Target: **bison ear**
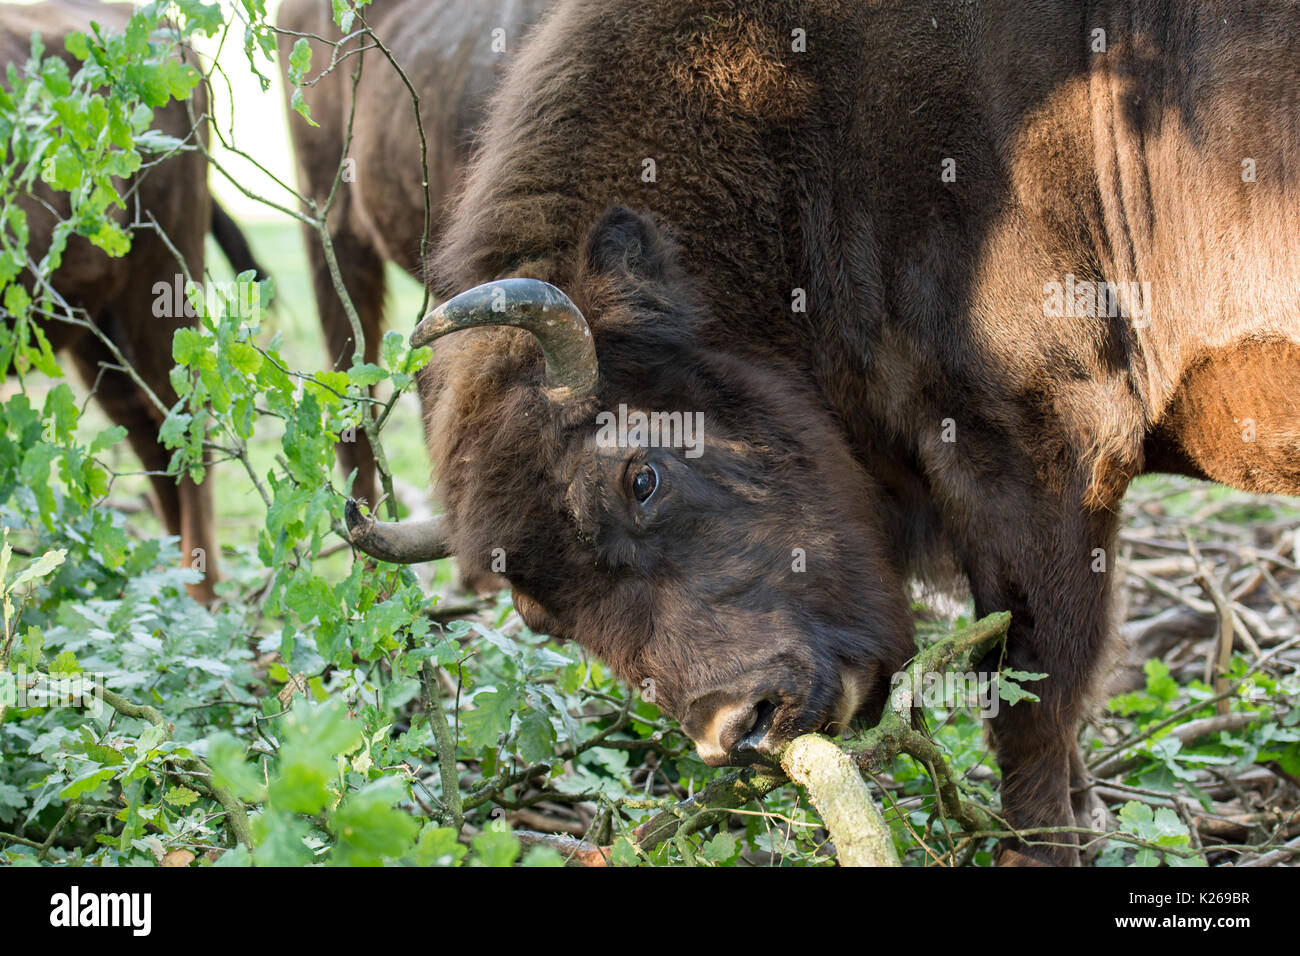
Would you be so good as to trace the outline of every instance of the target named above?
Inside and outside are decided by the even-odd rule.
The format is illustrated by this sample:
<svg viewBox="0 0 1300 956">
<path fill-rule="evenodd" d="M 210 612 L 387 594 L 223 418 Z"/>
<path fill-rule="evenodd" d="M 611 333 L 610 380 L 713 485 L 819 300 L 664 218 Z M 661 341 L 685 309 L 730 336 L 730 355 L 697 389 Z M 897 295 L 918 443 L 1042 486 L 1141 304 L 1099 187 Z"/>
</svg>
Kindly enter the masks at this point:
<svg viewBox="0 0 1300 956">
<path fill-rule="evenodd" d="M 613 275 L 626 275 L 645 281 L 655 282 L 664 279 L 674 267 L 675 250 L 672 243 L 659 229 L 650 214 L 634 212 L 624 207 L 614 207 L 607 212 L 592 230 L 588 239 L 587 254 L 589 267 L 595 272 Z"/>
</svg>

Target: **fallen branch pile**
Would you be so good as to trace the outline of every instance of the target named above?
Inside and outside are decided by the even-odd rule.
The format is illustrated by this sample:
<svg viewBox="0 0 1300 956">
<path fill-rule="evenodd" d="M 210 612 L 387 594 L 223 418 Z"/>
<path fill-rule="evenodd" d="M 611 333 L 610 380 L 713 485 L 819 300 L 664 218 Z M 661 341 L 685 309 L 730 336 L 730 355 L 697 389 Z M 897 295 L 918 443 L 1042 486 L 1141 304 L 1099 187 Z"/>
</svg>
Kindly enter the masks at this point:
<svg viewBox="0 0 1300 956">
<path fill-rule="evenodd" d="M 1179 686 L 1203 681 L 1214 693 L 1141 730 L 1112 716 L 1099 717 L 1095 731 L 1102 744 L 1089 761 L 1093 793 L 1109 805 L 1132 801 L 1175 811 L 1189 828 L 1195 846 L 1210 864 L 1263 865 L 1300 861 L 1300 781 L 1293 761 L 1253 760 L 1245 746 L 1241 765 L 1186 760 L 1173 788 L 1124 779 L 1141 767 L 1155 738 L 1165 734 L 1185 750 L 1244 735 L 1254 716 L 1232 701 L 1259 703 L 1265 715 L 1254 722 L 1277 727 L 1280 735 L 1296 733 L 1296 675 L 1300 668 L 1300 509 L 1294 499 L 1236 494 L 1214 486 L 1178 480 L 1163 480 L 1131 492 L 1126 500 L 1118 570 L 1122 575 L 1122 637 L 1126 653 L 1106 690 L 1108 696 L 1142 689 L 1152 666 L 1162 665 Z M 1250 662 L 1247 670 L 1228 673 L 1233 651 Z M 1192 717 L 1212 704 L 1214 716 Z M 1282 739 L 1273 749 L 1287 751 Z"/>
</svg>

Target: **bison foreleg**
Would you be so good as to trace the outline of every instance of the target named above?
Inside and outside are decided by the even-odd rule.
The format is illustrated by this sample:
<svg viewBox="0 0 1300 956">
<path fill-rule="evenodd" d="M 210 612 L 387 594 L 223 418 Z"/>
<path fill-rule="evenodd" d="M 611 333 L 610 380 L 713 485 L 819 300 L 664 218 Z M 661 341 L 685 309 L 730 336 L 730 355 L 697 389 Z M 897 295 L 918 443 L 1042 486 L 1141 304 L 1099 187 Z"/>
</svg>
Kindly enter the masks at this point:
<svg viewBox="0 0 1300 956">
<path fill-rule="evenodd" d="M 1004 610 L 1013 612 L 1003 667 L 1049 675 L 1030 686 L 1041 700 L 1010 705 L 1002 700 L 992 722 L 992 734 L 1001 771 L 1003 813 L 1009 828 L 1019 831 L 1074 827 L 1077 822 L 1070 792 L 1085 784 L 1075 736 L 1090 686 L 1099 666 L 1110 631 L 1108 608 L 1116 518 L 1111 512 L 1089 512 L 1079 501 L 1067 503 L 1043 495 L 1012 503 L 1004 502 L 998 520 L 1013 514 L 1024 536 L 990 535 L 981 539 L 969 562 L 978 615 Z M 1004 841 L 1002 863 L 1072 865 L 1079 862 L 1078 841 L 1075 834 L 1038 832 Z M 989 658 L 984 669 L 992 670 L 999 662 Z M 1015 546 L 1002 548 L 995 543 L 1006 541 Z"/>
</svg>

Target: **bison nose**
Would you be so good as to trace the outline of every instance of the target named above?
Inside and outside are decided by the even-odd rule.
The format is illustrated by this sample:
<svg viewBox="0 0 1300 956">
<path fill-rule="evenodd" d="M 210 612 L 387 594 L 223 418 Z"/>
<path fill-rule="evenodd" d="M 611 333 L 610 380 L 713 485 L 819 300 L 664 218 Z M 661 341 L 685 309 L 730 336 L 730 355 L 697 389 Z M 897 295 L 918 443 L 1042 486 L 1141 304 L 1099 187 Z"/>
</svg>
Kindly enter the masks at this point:
<svg viewBox="0 0 1300 956">
<path fill-rule="evenodd" d="M 774 699 L 764 698 L 755 702 L 733 701 L 722 703 L 702 715 L 696 704 L 692 704 L 686 729 L 696 744 L 701 759 L 711 767 L 747 761 L 770 750 L 769 732 L 779 705 Z"/>
</svg>

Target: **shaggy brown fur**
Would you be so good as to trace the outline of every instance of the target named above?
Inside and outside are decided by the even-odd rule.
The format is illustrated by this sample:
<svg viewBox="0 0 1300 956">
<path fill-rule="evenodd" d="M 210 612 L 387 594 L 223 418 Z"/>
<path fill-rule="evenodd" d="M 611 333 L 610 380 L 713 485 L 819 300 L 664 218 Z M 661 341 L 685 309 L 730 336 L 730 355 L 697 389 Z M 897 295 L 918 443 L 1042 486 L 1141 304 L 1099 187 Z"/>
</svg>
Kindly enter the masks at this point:
<svg viewBox="0 0 1300 956">
<path fill-rule="evenodd" d="M 342 155 L 352 158 L 351 180 L 340 184 L 327 221 L 340 272 L 363 327 L 366 362 L 377 362 L 385 295 L 384 263 L 393 262 L 422 281 L 421 238 L 424 233 L 424 194 L 420 177 L 420 141 L 409 90 L 380 51 L 357 54 L 303 92 L 317 126 L 288 111 L 301 191 L 323 208 L 334 186 Z M 431 250 L 442 232 L 448 206 L 454 200 L 475 130 L 482 120 L 487 98 L 504 66 L 546 4 L 540 0 L 380 0 L 364 8 L 363 15 L 393 55 L 419 97 L 420 121 L 426 141 L 431 219 L 427 241 Z M 353 331 L 333 284 L 317 232 L 304 229 L 314 290 L 330 361 L 343 370 L 353 365 Z M 328 0 L 285 0 L 276 18 L 280 28 L 338 40 Z M 361 434 L 336 446 L 344 472 L 357 471 L 352 493 L 375 502 L 374 457 L 367 438 Z M 313 40 L 313 74 L 330 64 L 331 47 Z M 348 119 L 353 113 L 353 74 L 358 60 L 364 61 L 356 96 L 351 145 L 347 145 Z M 286 64 L 296 37 L 279 36 L 281 61 Z M 494 40 L 504 40 L 504 51 L 493 50 Z"/>
<path fill-rule="evenodd" d="M 182 315 L 166 319 L 154 316 L 155 282 L 171 285 L 184 268 L 154 230 L 135 230 L 129 255 L 112 259 L 81 237 L 72 237 L 51 285 L 71 306 L 84 309 L 166 406 L 177 400 L 170 383 L 173 331 L 194 321 Z M 111 420 L 127 429 L 129 443 L 150 475 L 157 511 L 169 534 L 180 535 L 183 563 L 190 567 L 199 548 L 207 564 L 205 578 L 188 590 L 199 600 L 209 601 L 217 574 L 217 553 L 211 515 L 210 486 L 164 476 L 172 453 L 157 440 L 162 415 L 126 374 L 103 367 L 118 361 L 92 332 L 52 321 L 44 329 L 53 349 L 69 351 L 88 387 L 98 381 L 95 396 Z M 196 278 L 204 275 L 204 239 L 210 227 L 236 271 L 260 271 L 235 223 L 209 199 L 204 157 L 184 152 L 142 176 L 136 194 L 141 219 L 151 213 Z M 133 9 L 127 4 L 101 4 L 92 0 L 59 0 L 32 6 L 0 6 L 0 65 L 27 60 L 33 30 L 41 33 L 48 55 L 62 55 L 74 73 L 81 65 L 64 50 L 63 36 L 74 30 L 87 31 L 92 20 L 113 31 L 122 32 Z M 39 201 L 23 202 L 28 219 L 32 255 L 39 259 L 49 244 L 56 220 Z M 173 102 L 157 112 L 154 127 L 183 140 L 194 134 L 185 104 Z M 36 197 L 67 215 L 66 199 L 39 185 Z M 205 110 L 202 88 L 194 96 L 196 114 Z M 116 213 L 124 226 L 135 208 Z M 133 184 L 120 182 L 120 192 Z"/>
<path fill-rule="evenodd" d="M 446 338 L 426 379 L 431 449 L 458 556 L 484 568 L 497 553 L 530 625 L 582 642 L 637 688 L 652 680 L 660 703 L 692 732 L 703 708 L 764 693 L 779 702 L 772 734 L 779 738 L 833 722 L 847 674 L 869 689 L 859 713 L 877 713 L 887 678 L 913 651 L 902 581 L 948 554 L 970 582 L 978 614 L 1011 610 L 1010 667 L 1048 673 L 1040 703 L 1007 708 L 993 721 L 1006 816 L 1015 828 L 1071 824 L 1070 779 L 1083 777 L 1074 734 L 1109 634 L 1110 577 L 1120 499 L 1131 477 L 1156 467 L 1299 494 L 1296 394 L 1300 378 L 1300 244 L 1298 8 L 1286 3 L 1215 0 L 1188 6 L 1145 0 L 860 3 L 835 0 L 564 0 L 543 19 L 495 97 L 465 189 L 431 269 L 440 296 L 515 274 L 545 279 L 566 290 L 590 320 L 601 364 L 599 394 L 579 405 L 557 406 L 543 394 L 541 354 L 527 334 L 496 328 Z M 693 461 L 676 449 L 598 450 L 595 413 L 617 407 L 705 412 L 706 452 Z M 1052 314 L 1046 288 L 1066 280 L 1151 283 L 1118 314 Z M 661 488 L 642 506 L 628 480 L 648 460 L 660 471 Z M 1070 863 L 1078 853 L 1019 845 L 1008 860 Z M 1243 416 L 1258 419 L 1255 441 L 1241 441 Z M 793 289 L 807 292 L 807 311 L 792 310 Z M 1253 159 L 1258 180 L 1243 182 L 1243 159 Z M 1094 29 L 1105 30 L 1106 52 L 1093 52 Z M 804 31 L 807 52 L 792 50 L 792 31 Z"/>
</svg>

